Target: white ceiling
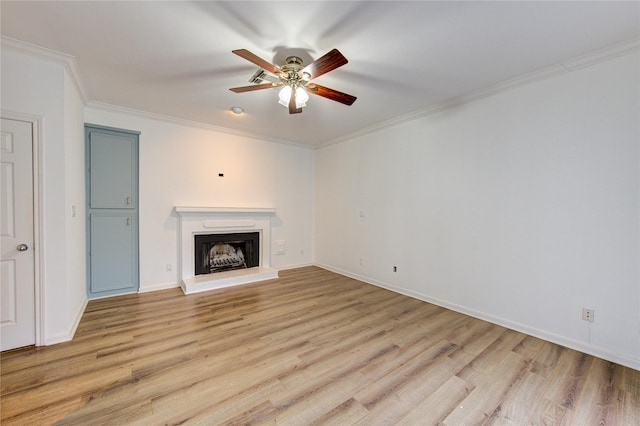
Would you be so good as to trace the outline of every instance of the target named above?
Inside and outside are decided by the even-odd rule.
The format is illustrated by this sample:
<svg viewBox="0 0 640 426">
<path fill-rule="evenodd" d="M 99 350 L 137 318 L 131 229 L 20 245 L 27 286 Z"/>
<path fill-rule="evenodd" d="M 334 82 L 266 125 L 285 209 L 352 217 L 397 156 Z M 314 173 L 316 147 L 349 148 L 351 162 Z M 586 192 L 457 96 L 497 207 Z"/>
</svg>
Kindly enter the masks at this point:
<svg viewBox="0 0 640 426">
<path fill-rule="evenodd" d="M 263 137 L 312 146 L 324 144 L 382 123 L 556 64 L 598 50 L 636 39 L 640 35 L 639 1 L 535 1 L 529 2 L 377 1 L 213 2 L 172 1 L 115 2 L 79 1 L 19 2 L 1 1 L 1 35 L 58 51 L 75 57 L 88 100 L 203 123 Z M 228 88 L 246 85 L 258 67 L 230 52 L 242 47 L 279 66 L 285 57 L 295 53 L 308 63 L 336 47 L 350 62 L 313 81 L 358 97 L 351 107 L 313 95 L 303 113 L 289 116 L 287 109 L 277 104 L 277 91 L 272 89 L 235 94 Z M 246 112 L 239 117 L 229 113 L 230 106 L 242 106 Z"/>
</svg>

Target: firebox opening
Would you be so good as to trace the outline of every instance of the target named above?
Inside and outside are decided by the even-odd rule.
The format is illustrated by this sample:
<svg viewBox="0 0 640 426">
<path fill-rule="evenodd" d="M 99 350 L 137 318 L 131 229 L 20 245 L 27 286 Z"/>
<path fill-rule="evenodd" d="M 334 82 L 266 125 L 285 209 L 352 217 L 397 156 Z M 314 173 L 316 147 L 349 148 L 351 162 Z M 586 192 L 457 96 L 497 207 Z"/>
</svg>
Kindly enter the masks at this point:
<svg viewBox="0 0 640 426">
<path fill-rule="evenodd" d="M 195 235 L 195 257 L 195 275 L 200 275 L 226 271 L 236 269 L 250 268 L 259 266 L 259 232 L 251 232 L 249 233 L 236 233 Z"/>
</svg>

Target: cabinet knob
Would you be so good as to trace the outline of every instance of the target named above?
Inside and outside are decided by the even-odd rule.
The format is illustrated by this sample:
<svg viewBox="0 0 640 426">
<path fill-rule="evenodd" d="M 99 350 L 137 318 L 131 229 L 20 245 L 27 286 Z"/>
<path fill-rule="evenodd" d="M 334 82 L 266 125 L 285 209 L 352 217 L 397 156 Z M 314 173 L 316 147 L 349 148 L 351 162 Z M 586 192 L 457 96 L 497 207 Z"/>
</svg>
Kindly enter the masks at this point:
<svg viewBox="0 0 640 426">
<path fill-rule="evenodd" d="M 126 205 L 131 205 L 131 198 L 132 197 L 128 196 L 126 198 Z"/>
</svg>

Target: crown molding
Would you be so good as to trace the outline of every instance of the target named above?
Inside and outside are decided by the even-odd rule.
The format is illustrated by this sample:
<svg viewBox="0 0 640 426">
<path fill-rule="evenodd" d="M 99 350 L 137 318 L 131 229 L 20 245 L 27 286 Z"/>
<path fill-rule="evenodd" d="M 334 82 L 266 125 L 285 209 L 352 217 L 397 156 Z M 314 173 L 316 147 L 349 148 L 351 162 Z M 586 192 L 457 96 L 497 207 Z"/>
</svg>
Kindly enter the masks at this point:
<svg viewBox="0 0 640 426">
<path fill-rule="evenodd" d="M 261 140 L 276 143 L 288 145 L 309 149 L 314 149 L 311 146 L 300 143 L 267 137 L 265 136 L 200 122 L 150 112 L 142 110 L 105 103 L 93 101 L 89 101 L 86 105 L 88 107 L 108 112 L 125 114 L 162 122 L 207 130 L 237 136 Z"/>
<path fill-rule="evenodd" d="M 71 77 L 73 83 L 85 104 L 88 102 L 89 98 L 81 77 L 75 57 L 70 55 L 19 40 L 4 36 L 0 37 L 2 49 L 11 49 L 20 52 L 29 54 L 54 63 L 63 65 L 65 69 Z"/>
<path fill-rule="evenodd" d="M 640 36 L 606 48 L 590 52 L 586 54 L 561 62 L 561 63 L 568 71 L 574 71 L 583 68 L 618 57 L 640 51 Z"/>
<path fill-rule="evenodd" d="M 459 96 L 435 104 L 367 127 L 316 146 L 316 149 L 339 143 L 421 118 L 429 116 L 450 109 L 518 87 L 537 81 L 547 79 L 556 75 L 568 73 L 628 54 L 640 52 L 640 36 L 632 39 L 567 60 L 518 77 Z"/>
</svg>

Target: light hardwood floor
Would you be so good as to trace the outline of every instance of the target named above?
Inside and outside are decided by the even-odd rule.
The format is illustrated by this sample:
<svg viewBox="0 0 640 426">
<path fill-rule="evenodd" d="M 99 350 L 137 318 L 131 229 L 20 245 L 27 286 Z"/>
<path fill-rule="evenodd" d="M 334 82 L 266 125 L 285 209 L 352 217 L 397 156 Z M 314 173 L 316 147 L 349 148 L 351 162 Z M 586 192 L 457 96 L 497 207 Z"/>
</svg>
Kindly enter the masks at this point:
<svg viewBox="0 0 640 426">
<path fill-rule="evenodd" d="M 640 425 L 640 372 L 317 268 L 312 267 L 283 271 L 277 280 L 185 296 L 177 289 L 94 300 L 89 303 L 73 341 L 53 346 L 2 353 L 1 424 L 73 424 L 144 425 L 167 424 L 238 424 L 432 425 L 509 424 Z"/>
</svg>

